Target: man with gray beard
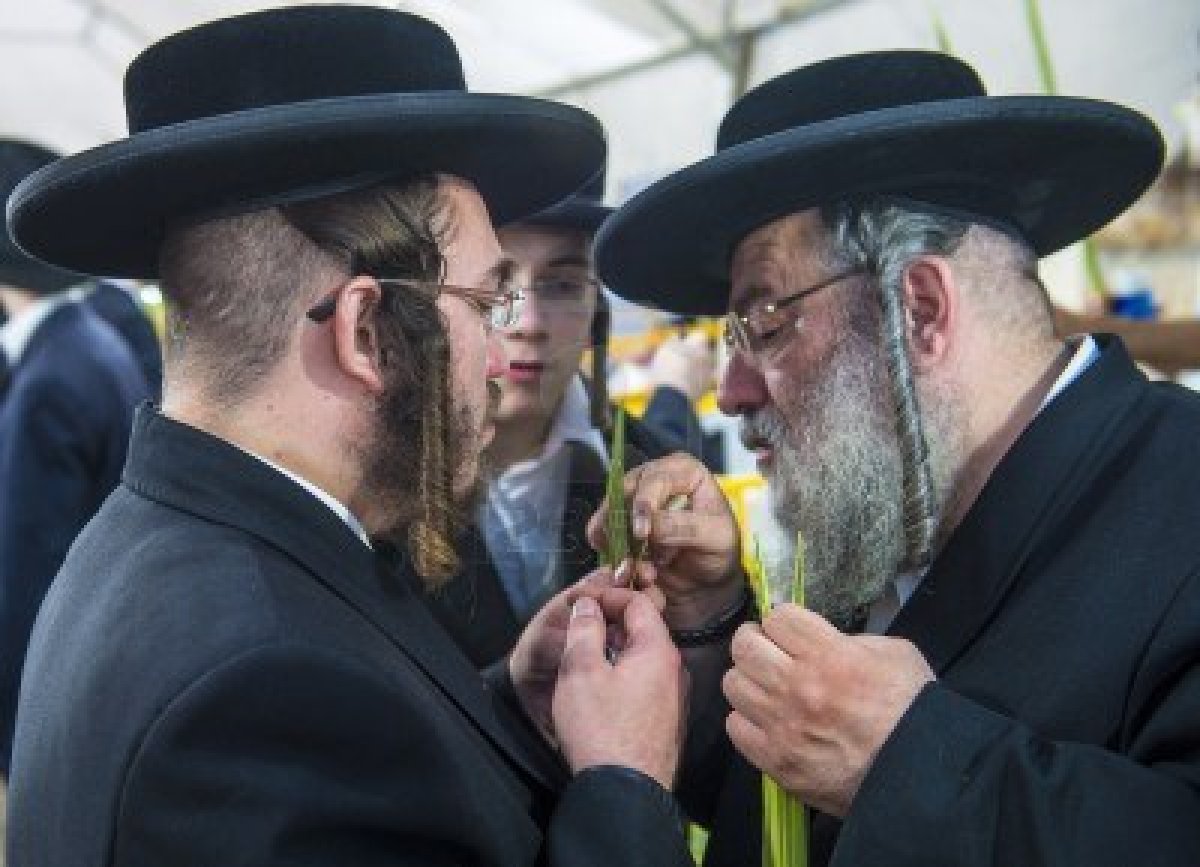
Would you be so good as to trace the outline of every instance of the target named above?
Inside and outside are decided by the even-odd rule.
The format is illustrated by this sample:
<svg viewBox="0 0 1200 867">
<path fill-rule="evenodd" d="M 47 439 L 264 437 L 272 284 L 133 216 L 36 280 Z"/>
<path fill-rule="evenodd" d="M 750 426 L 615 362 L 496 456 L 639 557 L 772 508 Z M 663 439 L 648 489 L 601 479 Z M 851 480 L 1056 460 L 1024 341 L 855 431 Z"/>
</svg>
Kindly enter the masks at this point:
<svg viewBox="0 0 1200 867">
<path fill-rule="evenodd" d="M 848 628 L 865 605 L 880 596 L 903 552 L 900 458 L 893 426 L 876 388 L 884 368 L 870 340 L 852 329 L 828 365 L 828 373 L 792 405 L 779 408 L 765 407 L 742 418 L 741 438 L 748 448 L 771 453 L 763 468 L 769 477 L 770 515 L 774 520 L 762 550 L 772 575 L 791 573 L 798 532 L 806 539 L 807 603 L 841 628 Z M 804 418 L 804 425 L 792 426 L 788 418 Z"/>
<path fill-rule="evenodd" d="M 747 864 L 762 857 L 759 770 L 812 808 L 810 865 L 1192 865 L 1200 862 L 1200 536 L 1200 468 L 1192 458 L 1200 400 L 1176 386 L 1148 382 L 1111 335 L 1057 336 L 1036 259 L 1091 233 L 1129 206 L 1161 166 L 1162 142 L 1150 121 L 1117 105 L 1060 97 L 988 97 L 973 70 L 949 56 L 917 52 L 887 52 L 830 59 L 771 80 L 743 97 L 721 123 L 717 154 L 646 189 L 608 221 L 597 239 L 597 271 L 621 295 L 693 315 L 726 312 L 730 359 L 718 392 L 721 408 L 743 418 L 743 434 L 770 486 L 773 514 L 785 539 L 803 533 L 809 564 L 805 607 L 779 603 L 761 624 L 741 624 L 736 606 L 686 638 L 732 657 L 723 685 L 728 741 L 715 740 L 689 790 L 692 818 L 713 827 L 706 865 Z M 639 582 L 657 583 L 671 608 L 701 594 L 733 598 L 742 583 L 729 508 L 711 500 L 712 480 L 696 462 L 677 455 L 628 475 Z M 692 494 L 688 512 L 673 507 L 680 494 Z M 606 517 L 600 513 L 591 527 L 599 542 Z"/>
</svg>

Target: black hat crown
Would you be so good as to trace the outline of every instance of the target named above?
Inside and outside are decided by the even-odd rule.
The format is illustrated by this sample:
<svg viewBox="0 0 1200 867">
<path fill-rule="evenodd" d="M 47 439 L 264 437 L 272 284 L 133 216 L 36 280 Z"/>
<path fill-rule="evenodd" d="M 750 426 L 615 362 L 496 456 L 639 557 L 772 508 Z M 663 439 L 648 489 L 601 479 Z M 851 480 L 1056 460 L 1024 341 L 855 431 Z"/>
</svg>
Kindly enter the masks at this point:
<svg viewBox="0 0 1200 867">
<path fill-rule="evenodd" d="M 781 131 L 868 112 L 961 98 L 981 97 L 986 95 L 984 86 L 973 69 L 950 55 L 924 51 L 885 51 L 859 55 L 836 57 L 788 72 L 770 80 L 746 93 L 732 106 L 720 125 L 717 140 L 717 151 Z"/>
<path fill-rule="evenodd" d="M 315 100 L 383 94 L 466 90 L 459 54 L 448 35 L 428 20 L 381 7 L 343 6 L 314 6 L 273 9 L 204 24 L 172 35 L 144 50 L 128 68 L 125 78 L 126 112 L 130 134 L 174 124 L 233 112 Z M 213 62 L 224 63 L 219 75 L 212 73 Z"/>
<path fill-rule="evenodd" d="M 8 220 L 14 237 L 24 250 L 45 260 L 95 274 L 154 278 L 158 272 L 158 252 L 171 226 L 437 174 L 455 175 L 472 183 L 499 224 L 539 211 L 581 185 L 604 162 L 604 134 L 595 118 L 581 109 L 530 97 L 468 92 L 455 45 L 443 30 L 424 18 L 382 6 L 303 5 L 263 10 L 203 24 L 151 44 L 130 66 L 124 83 L 130 136 L 61 160 L 25 179 L 8 200 Z"/>
<path fill-rule="evenodd" d="M 1024 239 L 1039 256 L 1053 252 L 1097 229 L 1131 203 L 1153 179 L 1162 161 L 1163 142 L 1152 122 L 1132 109 L 1096 100 L 1042 95 L 989 96 L 972 68 L 945 54 L 919 51 L 884 51 L 835 58 L 790 71 L 753 89 L 734 105 L 720 126 L 715 154 L 650 186 L 604 223 L 596 238 L 598 274 L 623 296 L 686 313 L 723 313 L 729 293 L 729 261 L 737 244 L 756 228 L 785 216 L 836 201 L 884 196 L 985 223 Z"/>
</svg>

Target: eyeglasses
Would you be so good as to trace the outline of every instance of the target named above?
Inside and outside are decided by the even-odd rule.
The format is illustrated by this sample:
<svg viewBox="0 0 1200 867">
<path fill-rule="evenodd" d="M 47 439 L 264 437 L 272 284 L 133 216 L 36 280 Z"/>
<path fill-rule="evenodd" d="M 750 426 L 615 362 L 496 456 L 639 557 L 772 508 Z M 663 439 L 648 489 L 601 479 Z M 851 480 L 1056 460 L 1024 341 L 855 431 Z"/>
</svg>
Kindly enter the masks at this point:
<svg viewBox="0 0 1200 867">
<path fill-rule="evenodd" d="M 374 278 L 384 289 L 397 288 L 420 292 L 446 293 L 463 299 L 477 309 L 484 318 L 485 327 L 489 331 L 511 327 L 519 318 L 524 295 L 520 290 L 504 287 L 494 290 L 475 287 L 463 287 L 449 284 L 391 278 Z M 334 314 L 338 295 L 344 287 L 337 287 L 306 312 L 307 318 L 316 323 L 326 322 Z"/>
<path fill-rule="evenodd" d="M 865 273 L 863 268 L 858 267 L 836 274 L 816 284 L 784 297 L 755 306 L 745 313 L 730 312 L 725 318 L 723 338 L 727 346 L 757 358 L 774 345 L 778 348 L 785 331 L 798 323 L 802 312 L 784 309 L 822 289 L 853 276 Z"/>
<path fill-rule="evenodd" d="M 528 294 L 538 296 L 540 300 L 559 301 L 574 301 L 582 299 L 589 289 L 599 289 L 601 283 L 589 273 L 552 273 L 542 275 L 533 280 L 528 289 Z"/>
<path fill-rule="evenodd" d="M 600 282 L 592 275 L 584 271 L 576 272 L 568 271 L 560 273 L 545 273 L 534 278 L 522 292 L 525 300 L 532 304 L 536 304 L 539 315 L 562 319 L 581 316 L 589 305 L 589 299 L 600 290 Z M 515 321 L 508 328 L 517 325 Z"/>
</svg>

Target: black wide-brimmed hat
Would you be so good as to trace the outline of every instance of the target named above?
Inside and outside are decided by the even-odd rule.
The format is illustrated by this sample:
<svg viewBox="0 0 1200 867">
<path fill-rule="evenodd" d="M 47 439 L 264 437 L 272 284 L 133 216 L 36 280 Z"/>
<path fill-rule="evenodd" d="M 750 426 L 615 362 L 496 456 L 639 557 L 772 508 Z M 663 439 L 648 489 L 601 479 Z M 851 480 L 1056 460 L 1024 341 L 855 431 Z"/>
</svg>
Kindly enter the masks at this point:
<svg viewBox="0 0 1200 867">
<path fill-rule="evenodd" d="M 625 297 L 681 313 L 718 315 L 727 308 L 729 260 L 737 243 L 753 230 L 782 216 L 847 198 L 887 194 L 1004 226 L 1023 237 L 1040 256 L 1057 250 L 1099 229 L 1133 202 L 1155 178 L 1163 159 L 1163 143 L 1155 126 L 1141 114 L 1118 105 L 1085 99 L 1044 96 L 988 96 L 973 69 L 950 56 L 931 52 L 893 51 L 839 57 L 786 73 L 745 94 L 730 110 L 720 126 L 715 155 L 662 179 L 625 204 L 600 228 L 595 246 L 600 277 Z"/>
<path fill-rule="evenodd" d="M 86 278 L 80 275 L 49 266 L 27 255 L 15 245 L 7 230 L 0 234 L 0 284 L 39 294 L 46 294 L 59 291 Z M 0 196 L 6 199 L 18 184 L 32 173 L 59 158 L 58 154 L 38 145 L 15 139 L 0 139 Z"/>
<path fill-rule="evenodd" d="M 582 231 L 590 235 L 595 233 L 599 227 L 615 209 L 603 204 L 605 173 L 602 169 L 574 194 L 548 208 L 518 221 L 523 225 L 544 226 L 555 228 L 564 228 Z"/>
<path fill-rule="evenodd" d="M 447 34 L 426 19 L 386 8 L 330 5 L 273 9 L 217 21 L 172 35 L 141 52 L 126 73 L 124 90 L 130 137 L 58 161 L 19 186 L 8 204 L 12 235 L 26 251 L 55 264 L 95 274 L 154 277 L 163 235 L 172 223 L 259 209 L 436 172 L 463 177 L 476 185 L 497 225 L 537 211 L 579 188 L 604 163 L 605 147 L 600 123 L 583 110 L 533 98 L 467 92 L 458 53 Z"/>
</svg>

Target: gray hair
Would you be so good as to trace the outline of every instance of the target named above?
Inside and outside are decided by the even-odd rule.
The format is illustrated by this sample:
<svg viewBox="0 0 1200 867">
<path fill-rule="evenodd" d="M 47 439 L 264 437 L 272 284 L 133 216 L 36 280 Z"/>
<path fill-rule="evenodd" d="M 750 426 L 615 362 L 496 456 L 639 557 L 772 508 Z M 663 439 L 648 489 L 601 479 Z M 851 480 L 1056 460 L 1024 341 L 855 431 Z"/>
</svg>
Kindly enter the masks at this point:
<svg viewBox="0 0 1200 867">
<path fill-rule="evenodd" d="M 932 560 L 941 521 L 938 482 L 934 477 L 923 420 L 908 349 L 903 280 L 908 266 L 919 256 L 932 255 L 953 259 L 987 260 L 996 276 L 1012 267 L 1036 281 L 1036 258 L 1025 243 L 959 216 L 929 210 L 917 204 L 877 197 L 865 200 L 842 202 L 822 208 L 819 214 L 830 236 L 829 264 L 839 270 L 857 268 L 869 275 L 877 288 L 882 316 L 881 333 L 903 464 L 905 569 L 923 568 Z M 975 282 L 976 273 L 986 269 L 971 268 L 972 273 L 966 282 Z M 1043 311 L 1049 308 L 1041 289 Z M 980 297 L 1000 294 L 975 292 Z"/>
</svg>

